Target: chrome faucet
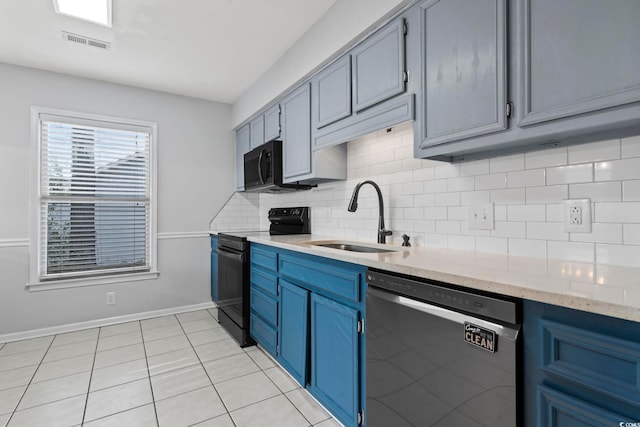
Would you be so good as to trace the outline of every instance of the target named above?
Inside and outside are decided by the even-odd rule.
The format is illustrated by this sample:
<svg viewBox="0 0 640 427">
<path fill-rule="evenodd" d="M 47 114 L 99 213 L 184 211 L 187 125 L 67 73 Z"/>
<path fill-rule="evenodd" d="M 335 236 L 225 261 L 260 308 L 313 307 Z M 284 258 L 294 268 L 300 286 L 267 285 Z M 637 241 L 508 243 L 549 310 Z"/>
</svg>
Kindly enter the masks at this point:
<svg viewBox="0 0 640 427">
<path fill-rule="evenodd" d="M 363 180 L 357 184 L 352 195 L 348 208 L 348 212 L 355 212 L 357 209 L 357 200 L 360 189 L 364 184 L 368 184 L 372 185 L 375 189 L 377 193 L 378 197 L 379 211 L 379 217 L 378 234 L 377 243 L 386 243 L 386 236 L 392 235 L 392 230 L 386 230 L 385 227 L 383 210 L 384 212 L 383 200 L 380 188 L 376 183 L 370 180 Z"/>
</svg>

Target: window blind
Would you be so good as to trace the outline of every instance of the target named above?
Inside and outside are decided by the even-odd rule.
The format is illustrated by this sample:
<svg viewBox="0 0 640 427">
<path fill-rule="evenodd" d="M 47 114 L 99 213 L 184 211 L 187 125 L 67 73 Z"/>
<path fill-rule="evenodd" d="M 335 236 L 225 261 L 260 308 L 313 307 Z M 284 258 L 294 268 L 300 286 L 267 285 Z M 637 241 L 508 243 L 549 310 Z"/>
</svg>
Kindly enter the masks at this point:
<svg viewBox="0 0 640 427">
<path fill-rule="evenodd" d="M 150 174 L 150 141 L 152 133 L 150 128 L 42 114 L 40 118 L 40 187 L 39 274 L 41 280 L 150 270 L 151 261 Z"/>
</svg>

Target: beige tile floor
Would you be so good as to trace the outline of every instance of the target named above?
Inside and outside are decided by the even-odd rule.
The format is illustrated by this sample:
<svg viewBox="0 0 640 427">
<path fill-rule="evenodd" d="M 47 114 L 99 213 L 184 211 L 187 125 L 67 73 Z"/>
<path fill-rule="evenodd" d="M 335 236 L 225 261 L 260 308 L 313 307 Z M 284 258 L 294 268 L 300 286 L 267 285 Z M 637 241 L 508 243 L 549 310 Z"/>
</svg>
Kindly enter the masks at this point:
<svg viewBox="0 0 640 427">
<path fill-rule="evenodd" d="M 59 426 L 125 426 L 129 427 L 146 426 L 174 427 L 189 426 L 212 427 L 300 427 L 304 426 L 335 427 L 340 425 L 276 364 L 257 347 L 240 348 L 215 319 L 216 311 L 212 309 L 167 316 L 9 343 L 0 343 L 0 427 Z"/>
</svg>

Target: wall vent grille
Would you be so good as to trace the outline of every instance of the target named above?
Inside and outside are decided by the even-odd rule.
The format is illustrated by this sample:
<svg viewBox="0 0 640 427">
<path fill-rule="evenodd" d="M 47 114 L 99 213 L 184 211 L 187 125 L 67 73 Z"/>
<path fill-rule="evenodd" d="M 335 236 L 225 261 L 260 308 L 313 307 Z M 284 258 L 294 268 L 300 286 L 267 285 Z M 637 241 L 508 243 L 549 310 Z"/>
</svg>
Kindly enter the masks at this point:
<svg viewBox="0 0 640 427">
<path fill-rule="evenodd" d="M 70 42 L 93 47 L 105 50 L 110 50 L 111 46 L 111 43 L 102 40 L 94 39 L 89 37 L 62 31 L 63 39 Z"/>
</svg>

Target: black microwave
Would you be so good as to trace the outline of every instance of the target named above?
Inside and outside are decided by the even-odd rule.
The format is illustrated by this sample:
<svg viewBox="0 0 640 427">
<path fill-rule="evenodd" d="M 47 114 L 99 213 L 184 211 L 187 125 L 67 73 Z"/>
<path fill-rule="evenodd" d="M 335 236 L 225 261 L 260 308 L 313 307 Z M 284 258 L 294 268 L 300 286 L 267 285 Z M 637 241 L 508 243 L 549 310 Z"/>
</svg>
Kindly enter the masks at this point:
<svg viewBox="0 0 640 427">
<path fill-rule="evenodd" d="M 245 191 L 250 192 L 280 192 L 285 191 L 306 190 L 313 186 L 298 184 L 283 184 L 283 162 L 282 141 L 273 140 L 262 145 L 244 154 L 244 181 Z"/>
</svg>

